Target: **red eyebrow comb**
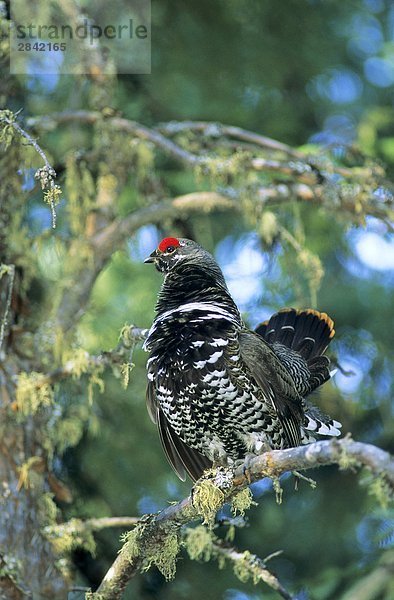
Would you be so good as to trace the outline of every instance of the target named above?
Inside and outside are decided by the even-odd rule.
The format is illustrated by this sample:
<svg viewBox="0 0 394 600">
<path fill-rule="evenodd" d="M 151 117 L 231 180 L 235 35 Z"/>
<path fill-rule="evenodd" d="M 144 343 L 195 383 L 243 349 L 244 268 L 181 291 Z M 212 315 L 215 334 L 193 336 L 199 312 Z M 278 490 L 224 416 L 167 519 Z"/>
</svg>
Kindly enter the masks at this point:
<svg viewBox="0 0 394 600">
<path fill-rule="evenodd" d="M 158 246 L 158 248 L 161 252 L 165 252 L 170 246 L 179 247 L 180 243 L 178 239 L 173 237 L 169 237 L 163 239 Z"/>
</svg>

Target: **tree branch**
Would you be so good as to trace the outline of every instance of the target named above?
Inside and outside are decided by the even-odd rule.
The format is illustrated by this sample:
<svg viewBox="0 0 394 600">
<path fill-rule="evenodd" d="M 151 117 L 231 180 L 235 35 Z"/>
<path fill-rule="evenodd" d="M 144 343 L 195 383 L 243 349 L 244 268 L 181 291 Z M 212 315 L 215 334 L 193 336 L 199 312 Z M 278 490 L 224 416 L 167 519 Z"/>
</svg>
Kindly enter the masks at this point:
<svg viewBox="0 0 394 600">
<path fill-rule="evenodd" d="M 224 125 L 219 123 L 197 122 L 190 121 L 164 124 L 159 125 L 157 129 L 151 129 L 131 120 L 119 117 L 105 117 L 101 112 L 81 110 L 79 111 L 69 111 L 28 119 L 28 125 L 48 131 L 53 130 L 58 124 L 79 123 L 93 125 L 101 120 L 107 122 L 115 131 L 122 131 L 140 139 L 149 141 L 166 154 L 185 166 L 192 167 L 207 167 L 208 171 L 211 163 L 215 160 L 215 169 L 221 171 L 231 170 L 231 158 L 221 158 L 207 154 L 204 148 L 203 154 L 197 154 L 190 152 L 161 133 L 163 131 L 169 135 L 181 131 L 195 131 L 203 133 L 208 137 L 217 138 L 221 135 L 246 141 L 266 150 L 281 152 L 296 160 L 284 162 L 255 157 L 246 160 L 245 167 L 258 171 L 264 170 L 273 171 L 298 179 L 302 182 L 312 184 L 321 183 L 328 175 L 337 174 L 344 178 L 366 183 L 370 181 L 372 174 L 371 167 L 349 169 L 330 163 L 329 173 L 322 173 L 316 166 L 311 164 L 310 159 L 307 155 L 293 149 L 285 144 L 237 127 Z M 380 168 L 378 175 L 382 177 L 384 173 Z"/>
<path fill-rule="evenodd" d="M 159 224 L 166 220 L 173 220 L 182 215 L 186 217 L 193 213 L 208 213 L 218 210 L 238 209 L 237 202 L 215 192 L 195 192 L 137 210 L 125 217 L 112 220 L 109 224 L 95 233 L 89 240 L 92 257 L 92 263 L 88 268 L 82 263 L 79 271 L 74 274 L 75 284 L 66 286 L 63 292 L 56 313 L 55 321 L 65 331 L 74 326 L 82 315 L 89 299 L 91 290 L 97 277 L 115 250 L 119 248 L 126 238 L 132 235 L 141 227 L 148 224 Z"/>
<path fill-rule="evenodd" d="M 196 121 L 173 121 L 166 123 L 161 123 L 155 128 L 159 131 L 171 135 L 186 131 L 192 131 L 200 133 L 206 137 L 218 138 L 223 136 L 233 138 L 273 151 L 281 152 L 298 159 L 305 159 L 305 155 L 297 151 L 285 144 L 271 138 L 234 126 L 230 126 L 219 123 Z"/>
<path fill-rule="evenodd" d="M 232 564 L 236 575 L 243 581 L 250 579 L 256 584 L 261 580 L 277 592 L 286 600 L 292 600 L 292 596 L 281 584 L 275 575 L 267 569 L 264 561 L 248 551 L 242 552 L 231 544 L 219 538 L 203 526 L 197 528 L 184 527 L 181 531 L 182 543 L 186 548 L 191 559 L 207 561 L 212 557 L 222 562 L 224 560 Z M 47 535 L 66 537 L 67 536 L 82 544 L 87 535 L 93 532 L 108 528 L 127 527 L 133 527 L 142 521 L 137 517 L 104 517 L 84 520 L 76 519 L 55 526 L 47 530 Z M 195 543 L 196 537 L 199 541 Z"/>
<path fill-rule="evenodd" d="M 200 487 L 207 482 L 214 490 L 218 490 L 217 503 L 209 508 L 214 512 L 251 483 L 267 476 L 277 478 L 286 471 L 303 470 L 325 465 L 337 464 L 341 468 L 365 467 L 382 480 L 390 493 L 394 490 L 394 459 L 386 452 L 375 446 L 354 441 L 347 437 L 343 439 L 317 442 L 306 446 L 268 452 L 249 460 L 246 473 L 243 466 L 238 467 L 232 480 L 218 487 L 219 472 L 214 478 L 202 479 L 194 486 L 193 496 L 189 496 L 176 504 L 168 507 L 157 514 L 143 517 L 133 532 L 133 537 L 127 540 L 118 556 L 104 578 L 96 593 L 91 596 L 93 600 L 116 600 L 120 597 L 128 582 L 138 571 L 147 567 L 145 552 L 147 547 L 152 556 L 152 545 L 159 551 L 169 534 L 177 536 L 181 526 L 202 517 L 197 507 Z"/>
<path fill-rule="evenodd" d="M 173 142 L 157 131 L 148 128 L 134 121 L 119 117 L 113 117 L 106 120 L 114 130 L 122 131 L 130 134 L 140 139 L 152 142 L 157 147 L 164 151 L 165 153 L 184 164 L 191 166 L 199 164 L 201 158 L 185 150 Z M 52 130 L 57 124 L 78 123 L 82 123 L 92 125 L 103 119 L 102 112 L 81 110 L 72 112 L 54 113 L 49 116 L 38 117 L 29 119 L 28 123 L 30 127 L 38 127 L 48 131 Z"/>
<path fill-rule="evenodd" d="M 3 110 L 0 114 L 0 122 L 12 127 L 19 135 L 27 140 L 28 144 L 32 146 L 42 159 L 47 170 L 54 172 L 53 168 L 50 163 L 45 153 L 34 138 L 15 121 L 15 116 L 11 111 Z"/>
<path fill-rule="evenodd" d="M 8 283 L 6 289 L 3 293 L 4 297 L 3 306 L 4 308 L 3 313 L 0 317 L 0 360 L 2 357 L 2 346 L 6 330 L 7 330 L 9 313 L 11 306 L 12 297 L 14 284 L 15 270 L 15 265 L 13 264 L 10 265 L 0 264 L 0 280 L 7 275 Z M 0 287 L 0 293 L 2 291 Z"/>
<path fill-rule="evenodd" d="M 30 126 L 50 130 L 60 124 L 77 123 L 93 125 L 99 122 L 107 123 L 112 129 L 149 142 L 169 156 L 189 168 L 197 167 L 208 174 L 233 174 L 241 169 L 268 172 L 280 175 L 280 180 L 262 186 L 257 181 L 255 189 L 244 189 L 240 186 L 225 189 L 221 192 L 195 192 L 144 207 L 123 218 L 115 218 L 111 215 L 102 215 L 101 225 L 87 234 L 91 255 L 90 261 L 79 265 L 72 275 L 72 280 L 64 289 L 59 303 L 56 309 L 55 322 L 64 332 L 76 324 L 83 314 L 95 281 L 114 251 L 131 235 L 144 225 L 176 220 L 180 215 L 186 218 L 194 212 L 210 212 L 214 210 L 228 210 L 243 211 L 242 199 L 245 195 L 254 197 L 257 206 L 270 206 L 290 199 L 313 202 L 330 210 L 347 210 L 359 221 L 369 214 L 387 221 L 390 208 L 393 202 L 393 196 L 381 187 L 381 194 L 374 196 L 371 190 L 372 180 L 382 179 L 382 173 L 369 167 L 347 169 L 336 165 L 331 161 L 323 173 L 310 163 L 309 157 L 279 142 L 239 128 L 215 123 L 192 122 L 165 124 L 156 129 L 146 127 L 134 121 L 119 117 L 106 117 L 100 111 L 78 111 L 57 113 L 27 120 Z M 169 138 L 175 133 L 187 130 L 198 132 L 212 138 L 223 136 L 255 144 L 257 153 L 264 149 L 270 152 L 276 151 L 286 155 L 286 161 L 249 154 L 243 158 L 235 153 L 223 158 L 215 149 L 209 153 L 202 145 L 197 152 L 191 152 Z M 352 185 L 340 186 L 337 181 L 349 179 Z M 375 182 L 374 189 L 379 185 Z"/>
<path fill-rule="evenodd" d="M 136 343 L 143 341 L 148 333 L 148 329 L 139 328 L 132 325 L 126 328 L 117 346 L 113 349 L 109 351 L 104 351 L 98 355 L 91 355 L 85 352 L 85 359 L 82 371 L 84 373 L 96 368 L 104 368 L 127 362 Z M 76 370 L 81 369 L 81 357 L 68 360 L 65 365 L 49 373 L 41 379 L 39 385 L 55 383 L 69 377 L 75 376 Z"/>
<path fill-rule="evenodd" d="M 277 592 L 280 596 L 286 600 L 292 600 L 293 596 L 287 591 L 272 572 L 267 569 L 264 561 L 254 554 L 247 551 L 241 552 L 233 546 L 229 546 L 219 540 L 215 540 L 213 544 L 215 552 L 219 557 L 221 556 L 233 564 L 236 575 L 239 571 L 242 579 L 243 580 L 248 574 L 256 585 L 261 580 Z M 242 577 L 242 569 L 246 574 Z"/>
<path fill-rule="evenodd" d="M 8 110 L 4 110 L 0 112 L 0 123 L 4 123 L 15 130 L 21 137 L 27 140 L 28 145 L 31 145 L 44 162 L 44 167 L 38 169 L 35 174 L 35 178 L 39 180 L 42 188 L 45 192 L 44 197 L 45 200 L 50 206 L 52 217 L 52 227 L 56 228 L 56 217 L 55 206 L 59 200 L 61 193 L 59 186 L 54 183 L 57 175 L 55 170 L 50 163 L 46 154 L 34 138 L 16 122 L 14 114 Z"/>
</svg>

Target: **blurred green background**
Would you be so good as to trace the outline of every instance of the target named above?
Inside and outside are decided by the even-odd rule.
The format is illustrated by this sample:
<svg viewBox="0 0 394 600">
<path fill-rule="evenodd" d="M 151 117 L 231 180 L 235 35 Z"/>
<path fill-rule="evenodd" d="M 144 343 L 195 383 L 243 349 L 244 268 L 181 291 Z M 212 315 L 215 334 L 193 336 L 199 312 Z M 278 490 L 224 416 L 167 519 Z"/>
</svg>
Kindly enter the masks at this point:
<svg viewBox="0 0 394 600">
<path fill-rule="evenodd" d="M 390 175 L 394 166 L 394 5 L 387 0 L 342 1 L 296 0 L 228 1 L 154 0 L 152 7 L 152 75 L 120 76 L 102 91 L 87 78 L 66 76 L 18 76 L 0 85 L 0 90 L 14 110 L 24 109 L 24 117 L 107 105 L 127 117 L 148 125 L 171 120 L 212 120 L 240 126 L 297 146 L 324 144 L 340 157 L 347 145 L 386 164 Z M 316 401 L 360 441 L 371 442 L 394 452 L 393 398 L 393 329 L 394 243 L 386 224 L 368 216 L 363 225 L 350 227 L 346 214 L 335 218 L 322 209 L 289 203 L 276 211 L 282 222 L 301 229 L 306 247 L 320 257 L 325 272 L 317 297 L 317 308 L 328 312 L 335 321 L 337 334 L 333 349 L 344 369 L 354 372 L 350 377 L 338 372 L 333 382 L 326 385 Z M 292 480 L 284 478 L 284 503 L 278 507 L 269 481 L 252 486 L 258 504 L 249 513 L 249 526 L 236 532 L 236 545 L 264 557 L 279 549 L 284 552 L 269 565 L 300 600 L 361 599 L 351 587 L 385 562 L 394 565 L 394 513 L 378 508 L 375 500 L 356 474 L 326 468 L 311 474 L 319 482 L 316 491 L 305 484 L 295 493 Z M 105 392 L 96 391 L 82 439 L 54 464 L 58 474 L 71 488 L 75 501 L 64 509 L 66 517 L 136 515 L 156 511 L 188 494 L 191 484 L 179 482 L 166 462 L 156 431 L 145 410 L 145 354 L 138 346 L 133 354 L 134 365 L 126 391 L 112 374 L 105 374 Z M 219 217 L 195 216 L 186 224 L 191 235 L 215 254 L 247 322 L 253 326 L 283 305 L 306 306 L 311 302 L 307 280 L 295 267 L 292 249 L 278 243 L 265 244 L 247 222 L 225 213 Z M 93 354 L 114 347 L 125 322 L 149 328 L 161 279 L 151 266 L 141 263 L 162 236 L 173 232 L 165 225 L 143 227 L 124 249 L 117 251 L 95 284 L 92 300 L 78 330 L 78 342 Z M 184 555 L 179 562 L 175 581 L 167 583 L 155 568 L 132 581 L 124 598 L 239 600 L 277 598 L 269 588 L 240 583 L 229 568 L 219 572 L 216 563 L 193 563 Z M 117 211 L 124 215 L 142 204 L 159 177 L 168 197 L 187 192 L 194 186 L 193 175 L 163 160 L 150 175 L 124 174 L 125 182 Z M 118 551 L 120 530 L 99 533 L 96 558 L 81 550 L 74 555 L 81 584 L 96 586 Z M 67 233 L 67 188 L 58 211 L 58 227 L 38 249 L 38 265 L 49 289 L 65 276 L 59 239 Z M 92 142 L 86 127 L 59 128 L 41 137 L 40 142 L 51 153 L 56 166 L 69 151 L 90 149 Z M 42 235 L 50 230 L 50 215 L 37 191 L 26 206 L 24 218 L 30 231 Z M 86 405 L 86 381 L 61 386 L 58 403 L 73 414 Z M 388 600 L 394 596 L 393 582 L 378 583 L 365 600 Z M 116 169 L 116 151 L 107 157 L 104 146 L 101 151 L 111 170 Z M 26 173 L 27 188 L 32 174 Z"/>
</svg>

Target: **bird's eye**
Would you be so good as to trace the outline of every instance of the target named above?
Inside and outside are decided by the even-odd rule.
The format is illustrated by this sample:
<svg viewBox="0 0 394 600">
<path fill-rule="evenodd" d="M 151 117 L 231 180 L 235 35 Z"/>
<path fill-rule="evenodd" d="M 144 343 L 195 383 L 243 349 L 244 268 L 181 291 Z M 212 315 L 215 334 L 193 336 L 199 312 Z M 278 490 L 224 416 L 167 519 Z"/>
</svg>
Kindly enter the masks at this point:
<svg viewBox="0 0 394 600">
<path fill-rule="evenodd" d="M 171 253 L 175 251 L 175 246 L 170 246 L 166 248 L 166 253 Z"/>
</svg>

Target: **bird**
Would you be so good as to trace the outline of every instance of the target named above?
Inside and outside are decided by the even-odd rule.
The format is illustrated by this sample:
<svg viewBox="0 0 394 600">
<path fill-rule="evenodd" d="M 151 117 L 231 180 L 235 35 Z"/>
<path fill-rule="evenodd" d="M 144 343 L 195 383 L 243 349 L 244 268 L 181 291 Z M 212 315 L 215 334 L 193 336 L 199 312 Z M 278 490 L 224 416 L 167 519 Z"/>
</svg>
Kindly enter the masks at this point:
<svg viewBox="0 0 394 600">
<path fill-rule="evenodd" d="M 142 347 L 148 352 L 146 401 L 149 415 L 158 428 L 161 443 L 168 461 L 183 482 L 188 474 L 194 483 L 212 466 L 236 466 L 247 457 L 274 449 L 284 449 L 312 442 L 322 436 L 339 436 L 341 424 L 322 412 L 306 398 L 331 377 L 329 359 L 324 353 L 335 333 L 333 320 L 325 313 L 312 309 L 284 308 L 262 323 L 253 331 L 246 326 L 226 284 L 223 273 L 213 256 L 196 242 L 185 238 L 165 237 L 143 262 L 152 264 L 165 276 L 157 300 L 154 319 Z"/>
</svg>

